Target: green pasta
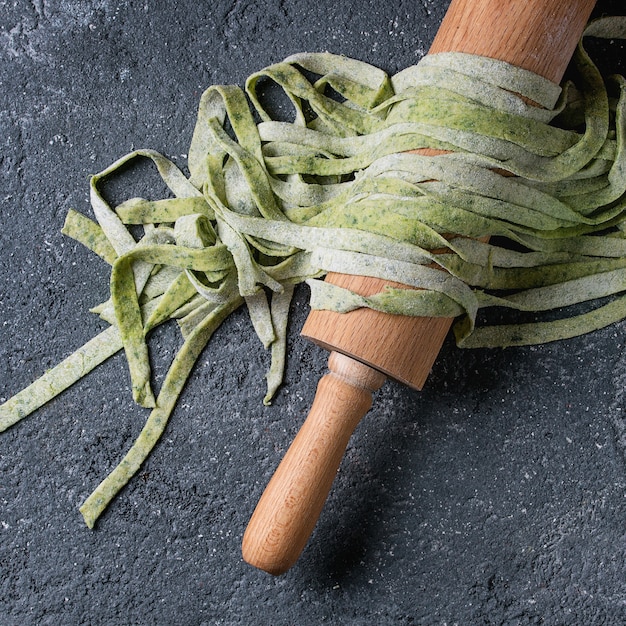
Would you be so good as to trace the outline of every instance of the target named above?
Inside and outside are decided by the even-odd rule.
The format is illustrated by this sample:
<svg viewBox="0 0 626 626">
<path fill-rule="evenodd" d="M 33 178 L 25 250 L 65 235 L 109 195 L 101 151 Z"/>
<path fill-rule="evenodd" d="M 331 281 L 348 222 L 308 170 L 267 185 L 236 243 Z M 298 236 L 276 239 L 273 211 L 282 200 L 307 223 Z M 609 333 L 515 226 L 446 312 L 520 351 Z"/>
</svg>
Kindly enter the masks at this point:
<svg viewBox="0 0 626 626">
<path fill-rule="evenodd" d="M 295 284 L 309 282 L 312 307 L 345 312 L 364 307 L 401 315 L 457 317 L 454 331 L 460 347 L 524 345 L 570 338 L 626 318 L 626 81 L 620 75 L 604 80 L 580 43 L 573 62 L 573 81 L 561 86 L 499 61 L 458 53 L 430 54 L 418 64 L 392 77 L 366 63 L 326 53 L 295 55 L 248 78 L 245 90 L 235 86 L 212 86 L 202 96 L 189 152 L 188 177 L 165 157 L 149 149 L 131 152 L 91 179 L 90 198 L 96 221 L 70 210 L 63 231 L 111 264 L 110 299 L 93 309 L 110 327 L 0 407 L 0 432 L 28 415 L 117 351 L 125 350 L 134 401 L 151 410 L 143 430 L 124 458 L 79 508 L 91 528 L 108 504 L 137 471 L 164 430 L 192 367 L 225 317 L 245 304 L 261 343 L 272 352 L 264 403 L 269 403 L 283 380 L 289 307 Z M 138 158 L 151 159 L 172 195 L 157 201 L 133 197 L 113 208 L 100 192 L 101 182 L 127 163 Z M 157 324 L 176 322 L 185 340 L 158 392 L 152 389 L 147 335 Z M 364 297 L 320 280 L 329 271 L 372 276 L 413 286 Z M 522 311 L 563 311 L 557 320 L 486 327 L 477 323 L 479 310 L 496 306 Z M 293 106 L 293 122 L 273 121 L 256 90 L 266 80 L 281 86 Z M 626 36 L 626 18 L 607 18 L 591 23 L 586 35 L 613 38 Z M 405 152 L 425 147 L 449 152 L 432 158 Z M 569 306 L 589 302 L 586 311 L 568 318 Z M 130 226 L 142 225 L 144 234 L 137 242 Z"/>
</svg>

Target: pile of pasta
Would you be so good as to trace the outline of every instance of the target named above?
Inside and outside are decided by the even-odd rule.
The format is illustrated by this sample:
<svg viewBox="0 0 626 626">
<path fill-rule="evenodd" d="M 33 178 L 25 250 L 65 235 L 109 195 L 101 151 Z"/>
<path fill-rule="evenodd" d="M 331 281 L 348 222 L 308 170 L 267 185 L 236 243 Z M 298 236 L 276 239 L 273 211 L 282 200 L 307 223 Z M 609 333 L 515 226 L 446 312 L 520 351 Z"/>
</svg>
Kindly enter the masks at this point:
<svg viewBox="0 0 626 626">
<path fill-rule="evenodd" d="M 90 527 L 140 466 L 162 434 L 192 367 L 223 320 L 236 309 L 246 305 L 260 341 L 272 352 L 265 400 L 268 404 L 283 379 L 289 306 L 295 285 L 308 282 L 312 308 L 346 312 L 363 306 L 400 315 L 456 317 L 454 332 L 462 347 L 525 345 L 563 339 L 598 329 L 626 317 L 626 223 L 625 80 L 620 75 L 604 79 L 580 43 L 573 62 L 571 80 L 562 86 L 496 60 L 458 53 L 433 54 L 393 77 L 363 62 L 326 53 L 295 55 L 250 77 L 245 86 L 213 86 L 202 95 L 185 173 L 163 155 L 147 149 L 131 152 L 91 179 L 91 200 L 95 221 L 74 210 L 68 214 L 63 232 L 88 247 L 111 266 L 110 299 L 92 309 L 110 326 L 0 408 L 0 431 L 24 418 L 119 350 L 126 354 L 134 401 L 150 410 L 146 425 L 124 458 L 79 509 Z M 135 197 L 111 207 L 101 191 L 102 182 L 135 159 L 150 159 L 172 194 L 158 201 Z M 173 320 L 185 339 L 157 393 L 152 388 L 147 335 L 158 325 Z M 320 280 L 329 270 L 376 277 L 417 287 L 413 290 L 389 288 L 368 298 Z M 551 312 L 551 319 L 492 326 L 477 324 L 480 309 L 499 306 L 520 311 Z M 268 81 L 280 87 L 294 107 L 291 121 L 273 120 L 258 92 Z M 616 38 L 626 35 L 626 17 L 591 22 L 584 36 Z M 434 157 L 409 152 L 427 148 L 445 152 Z"/>
</svg>

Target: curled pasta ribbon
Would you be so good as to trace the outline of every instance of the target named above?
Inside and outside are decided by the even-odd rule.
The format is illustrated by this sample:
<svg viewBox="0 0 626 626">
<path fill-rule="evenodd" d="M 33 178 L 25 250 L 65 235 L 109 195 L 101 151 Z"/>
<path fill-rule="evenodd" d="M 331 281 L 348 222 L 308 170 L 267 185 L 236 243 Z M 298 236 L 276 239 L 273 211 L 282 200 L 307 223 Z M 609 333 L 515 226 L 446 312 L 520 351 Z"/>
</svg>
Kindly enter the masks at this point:
<svg viewBox="0 0 626 626">
<path fill-rule="evenodd" d="M 454 330 L 460 347 L 502 346 L 554 341 L 591 331 L 626 318 L 626 81 L 620 75 L 604 80 L 580 43 L 574 59 L 572 81 L 561 86 L 502 62 L 460 53 L 430 54 L 418 64 L 392 77 L 366 63 L 330 54 L 297 54 L 248 78 L 245 91 L 235 86 L 212 86 L 202 96 L 188 158 L 188 176 L 161 154 L 148 150 L 133 151 L 91 179 L 91 202 L 96 221 L 70 210 L 63 230 L 111 264 L 111 298 L 93 309 L 110 327 L 0 407 L 0 432 L 25 417 L 119 350 L 126 353 L 134 400 L 151 410 L 146 424 L 124 458 L 79 509 L 90 527 L 141 465 L 161 435 L 193 366 L 221 322 L 239 306 L 247 306 L 257 335 L 272 354 L 265 400 L 268 404 L 283 378 L 288 314 L 294 285 L 309 282 L 312 307 L 344 312 L 368 306 L 391 314 L 458 317 Z M 150 158 L 172 194 L 166 199 L 132 198 L 113 208 L 101 193 L 101 182 L 133 159 Z M 147 337 L 153 328 L 174 319 L 185 339 L 157 393 L 152 389 Z M 416 290 L 389 289 L 366 298 L 318 279 L 330 271 L 372 276 L 410 285 Z M 494 306 L 532 312 L 561 311 L 558 320 L 485 327 L 477 322 L 481 309 Z M 282 89 L 293 109 L 292 121 L 274 120 L 258 89 L 269 80 Z M 626 35 L 626 18 L 610 18 L 591 23 L 584 36 L 615 38 Z M 447 151 L 435 158 L 408 152 L 427 148 Z M 588 302 L 583 313 L 571 307 Z M 136 238 L 136 225 L 143 226 L 143 236 Z"/>
</svg>

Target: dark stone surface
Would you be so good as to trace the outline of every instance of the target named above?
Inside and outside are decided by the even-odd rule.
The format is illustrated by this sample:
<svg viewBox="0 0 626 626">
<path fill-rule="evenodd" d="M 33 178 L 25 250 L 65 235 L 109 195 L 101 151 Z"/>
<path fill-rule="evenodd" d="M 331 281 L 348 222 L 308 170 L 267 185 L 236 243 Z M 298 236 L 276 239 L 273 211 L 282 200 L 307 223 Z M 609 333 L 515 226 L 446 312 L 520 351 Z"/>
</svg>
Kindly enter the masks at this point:
<svg viewBox="0 0 626 626">
<path fill-rule="evenodd" d="M 300 289 L 294 306 L 287 379 L 272 408 L 262 406 L 266 358 L 243 311 L 231 316 L 205 352 L 158 448 L 93 530 L 86 529 L 76 508 L 126 451 L 147 414 L 131 403 L 123 359 L 119 355 L 34 415 L 0 435 L 0 625 L 339 624 L 626 624 L 625 448 L 626 361 L 623 324 L 571 341 L 536 348 L 464 352 L 447 343 L 422 394 L 388 382 L 353 438 L 330 499 L 300 563 L 283 577 L 273 578 L 244 564 L 240 556 L 240 539 L 257 500 L 307 412 L 327 356 L 297 336 L 308 310 L 306 289 Z M 210 83 L 242 83 L 248 74 L 297 50 L 328 50 L 362 59 L 394 72 L 418 61 L 428 48 L 448 3 L 444 1 L 369 0 L 356 2 L 146 2 L 16 0 L 0 3 L 0 395 L 6 399 L 103 328 L 86 310 L 107 297 L 108 273 L 104 263 L 58 233 L 70 206 L 89 214 L 88 177 L 134 147 L 154 147 L 184 165 L 199 95 Z M 155 333 L 157 381 L 181 340 L 172 327 Z M 134 192 L 151 188 L 139 177 Z"/>
</svg>

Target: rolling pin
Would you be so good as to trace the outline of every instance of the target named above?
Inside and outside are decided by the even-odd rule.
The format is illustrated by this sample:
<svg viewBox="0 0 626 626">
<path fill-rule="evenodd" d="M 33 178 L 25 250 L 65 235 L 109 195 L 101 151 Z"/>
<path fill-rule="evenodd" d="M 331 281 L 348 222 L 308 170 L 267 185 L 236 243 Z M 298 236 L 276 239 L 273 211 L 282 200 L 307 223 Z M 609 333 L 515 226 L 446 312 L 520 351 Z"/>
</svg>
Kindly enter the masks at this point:
<svg viewBox="0 0 626 626">
<path fill-rule="evenodd" d="M 448 318 L 420 318 L 386 314 L 365 308 L 343 314 L 327 311 L 311 311 L 301 334 L 330 351 L 329 372 L 320 380 L 310 413 L 280 464 L 258 503 L 243 537 L 242 552 L 245 562 L 275 575 L 284 573 L 296 562 L 316 524 L 353 431 L 372 405 L 372 393 L 381 387 L 388 376 L 419 390 L 423 386 L 452 323 Z M 554 82 L 560 82 L 595 4 L 595 0 L 453 0 L 428 53 L 457 51 L 499 59 L 538 74 Z M 375 278 L 331 273 L 325 279 L 363 295 L 378 293 L 387 285 L 404 286 Z M 421 150 L 421 154 L 438 154 L 434 151 Z"/>
</svg>

